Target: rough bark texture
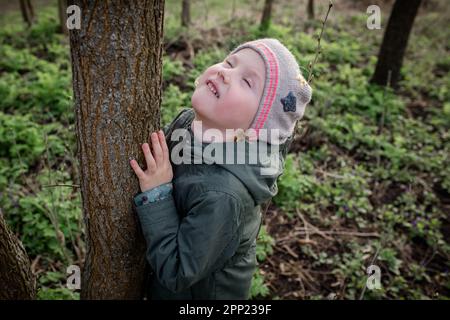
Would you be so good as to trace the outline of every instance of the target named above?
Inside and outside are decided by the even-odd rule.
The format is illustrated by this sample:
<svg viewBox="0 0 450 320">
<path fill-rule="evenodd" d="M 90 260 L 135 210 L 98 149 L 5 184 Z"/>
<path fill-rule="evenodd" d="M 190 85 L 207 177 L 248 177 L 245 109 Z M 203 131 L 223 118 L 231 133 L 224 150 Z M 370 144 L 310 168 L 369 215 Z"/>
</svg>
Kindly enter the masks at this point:
<svg viewBox="0 0 450 320">
<path fill-rule="evenodd" d="M 0 213 L 0 300 L 24 300 L 35 299 L 36 295 L 36 289 L 35 278 L 32 272 L 29 258 L 23 246 L 20 241 L 8 228 L 1 212 Z"/>
<path fill-rule="evenodd" d="M 23 19 L 27 24 L 29 28 L 34 22 L 35 18 L 35 17 L 33 8 L 31 2 L 31 0 L 20 0 L 20 7 Z"/>
<path fill-rule="evenodd" d="M 68 35 L 68 30 L 66 25 L 67 19 L 67 0 L 58 0 L 58 10 L 60 22 L 60 28 L 59 32 L 63 33 L 67 35 Z"/>
<path fill-rule="evenodd" d="M 265 0 L 265 1 L 262 18 L 261 17 L 260 30 L 265 31 L 269 28 L 270 25 L 272 8 L 273 0 Z"/>
<path fill-rule="evenodd" d="M 391 69 L 391 77 L 390 84 L 392 87 L 396 87 L 399 81 L 401 68 L 410 33 L 421 2 L 421 0 L 397 0 L 394 4 L 384 36 L 378 57 L 378 60 L 374 74 L 370 82 L 383 86 L 387 85 L 389 72 Z"/>
<path fill-rule="evenodd" d="M 129 157 L 135 157 L 144 169 L 144 159 L 140 145 L 149 140 L 149 134 L 159 128 L 162 74 L 162 52 L 164 0 L 132 1 L 74 1 L 81 9 L 81 30 L 70 30 L 71 51 L 76 121 L 78 156 L 80 165 L 83 211 L 86 228 L 86 260 L 82 270 L 81 299 L 141 299 L 145 288 L 145 244 L 137 217 L 132 208 L 132 198 L 139 190 L 138 181 L 129 164 Z"/>
<path fill-rule="evenodd" d="M 187 27 L 190 25 L 190 20 L 191 22 L 190 15 L 190 0 L 183 0 L 182 3 L 182 13 L 181 18 L 182 22 L 182 26 Z"/>
<path fill-rule="evenodd" d="M 307 7 L 308 18 L 309 20 L 313 20 L 315 18 L 314 7 L 314 0 L 308 0 Z"/>
</svg>

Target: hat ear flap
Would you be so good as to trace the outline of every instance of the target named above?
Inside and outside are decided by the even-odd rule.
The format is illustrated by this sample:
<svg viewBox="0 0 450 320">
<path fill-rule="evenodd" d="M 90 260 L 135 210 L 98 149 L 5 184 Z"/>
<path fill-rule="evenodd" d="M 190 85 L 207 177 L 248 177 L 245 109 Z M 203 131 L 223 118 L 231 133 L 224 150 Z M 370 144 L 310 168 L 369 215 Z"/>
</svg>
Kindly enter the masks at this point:
<svg viewBox="0 0 450 320">
<path fill-rule="evenodd" d="M 300 86 L 300 89 L 298 93 L 299 100 L 302 105 L 306 105 L 307 104 L 311 101 L 312 93 L 312 89 L 309 84 L 305 82 L 304 84 Z"/>
</svg>

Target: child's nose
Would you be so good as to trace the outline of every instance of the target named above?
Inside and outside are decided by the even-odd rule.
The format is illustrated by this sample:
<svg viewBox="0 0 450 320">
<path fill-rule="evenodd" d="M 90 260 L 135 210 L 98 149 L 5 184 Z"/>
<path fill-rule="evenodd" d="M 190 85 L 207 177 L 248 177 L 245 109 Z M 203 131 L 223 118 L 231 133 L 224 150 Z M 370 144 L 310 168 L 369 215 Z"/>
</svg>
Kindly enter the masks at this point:
<svg viewBox="0 0 450 320">
<path fill-rule="evenodd" d="M 229 83 L 229 79 L 230 80 L 228 75 L 222 71 L 219 71 L 218 73 L 219 77 L 221 77 L 224 83 L 227 84 Z"/>
</svg>

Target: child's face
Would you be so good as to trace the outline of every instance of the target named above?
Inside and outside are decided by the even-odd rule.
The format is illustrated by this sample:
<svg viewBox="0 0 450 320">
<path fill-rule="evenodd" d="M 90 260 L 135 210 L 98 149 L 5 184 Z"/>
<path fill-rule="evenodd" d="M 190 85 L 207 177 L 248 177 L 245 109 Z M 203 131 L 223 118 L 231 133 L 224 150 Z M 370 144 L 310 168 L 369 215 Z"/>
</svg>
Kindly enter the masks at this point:
<svg viewBox="0 0 450 320">
<path fill-rule="evenodd" d="M 196 120 L 202 121 L 202 126 L 208 128 L 215 128 L 220 130 L 241 128 L 245 130 L 249 128 L 253 119 L 256 114 L 261 97 L 263 92 L 265 80 L 265 66 L 264 62 L 258 53 L 251 49 L 245 48 L 232 55 L 227 57 L 224 61 L 209 67 L 198 79 L 198 84 L 192 96 L 191 100 L 196 116 Z M 212 82 L 215 89 L 210 88 Z M 212 92 L 217 89 L 217 93 Z"/>
</svg>

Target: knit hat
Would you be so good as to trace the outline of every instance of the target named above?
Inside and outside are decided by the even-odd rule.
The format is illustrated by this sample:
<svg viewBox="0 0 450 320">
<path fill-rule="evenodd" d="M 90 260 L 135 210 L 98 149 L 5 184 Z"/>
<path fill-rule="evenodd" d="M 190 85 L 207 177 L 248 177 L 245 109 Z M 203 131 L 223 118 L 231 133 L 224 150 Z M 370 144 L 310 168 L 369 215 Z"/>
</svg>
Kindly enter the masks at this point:
<svg viewBox="0 0 450 320">
<path fill-rule="evenodd" d="M 265 64 L 266 76 L 263 93 L 255 117 L 252 122 L 250 128 L 255 130 L 259 140 L 263 140 L 272 144 L 283 144 L 293 133 L 297 120 L 301 119 L 304 113 L 306 105 L 311 101 L 312 89 L 306 81 L 301 72 L 299 66 L 291 52 L 282 44 L 276 39 L 265 38 L 244 43 L 240 45 L 231 52 L 230 55 L 235 53 L 242 49 L 249 48 L 255 50 L 262 58 Z M 274 133 L 271 129 L 279 129 L 279 135 Z M 267 130 L 267 134 L 263 133 Z"/>
</svg>

